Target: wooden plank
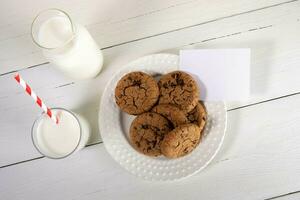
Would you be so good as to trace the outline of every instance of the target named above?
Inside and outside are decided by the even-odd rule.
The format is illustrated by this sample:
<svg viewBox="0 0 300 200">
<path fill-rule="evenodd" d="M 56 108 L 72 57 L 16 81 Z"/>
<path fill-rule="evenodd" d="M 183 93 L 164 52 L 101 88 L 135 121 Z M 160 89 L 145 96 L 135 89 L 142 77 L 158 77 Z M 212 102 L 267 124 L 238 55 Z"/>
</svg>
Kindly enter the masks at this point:
<svg viewBox="0 0 300 200">
<path fill-rule="evenodd" d="M 300 176 L 299 166 L 300 158 L 299 132 L 300 126 L 300 95 L 294 96 L 234 111 L 228 112 L 228 129 L 224 144 L 218 156 L 208 168 L 193 177 L 181 181 L 165 183 L 143 181 L 130 175 L 117 164 L 107 153 L 102 144 L 89 147 L 64 160 L 50 160 L 45 158 L 1 169 L 0 174 L 0 194 L 3 199 L 37 199 L 42 196 L 44 200 L 51 199 L 122 199 L 198 199 L 238 199 L 265 199 L 299 190 L 300 186 L 299 180 Z"/>
<path fill-rule="evenodd" d="M 88 26 L 95 24 L 106 23 L 113 23 L 119 21 L 153 12 L 162 11 L 170 7 L 188 3 L 190 2 L 186 0 L 168 0 L 161 2 L 155 0 L 150 3 L 150 2 L 143 0 L 142 1 L 130 0 L 126 2 L 122 2 L 114 0 L 108 1 L 102 1 L 88 0 L 84 1 L 76 0 L 46 0 L 37 2 L 33 0 L 21 1 L 13 0 L 11 1 L 2 1 L 0 9 L 1 10 L 0 27 L 1 28 L 0 41 L 19 36 L 29 33 L 32 20 L 40 11 L 50 8 L 58 8 L 66 11 L 71 14 L 78 22 Z"/>
<path fill-rule="evenodd" d="M 104 50 L 106 64 L 102 73 L 94 80 L 73 82 L 54 70 L 51 65 L 44 65 L 24 70 L 20 72 L 29 82 L 39 95 L 43 97 L 49 106 L 58 106 L 78 110 L 91 122 L 93 129 L 91 143 L 100 141 L 97 123 L 97 109 L 104 86 L 113 74 L 123 65 L 132 60 L 144 55 L 157 52 L 166 52 L 177 53 L 180 48 L 213 48 L 236 47 L 248 47 L 252 49 L 252 66 L 251 70 L 252 96 L 248 102 L 231 103 L 227 105 L 230 109 L 298 92 L 300 91 L 298 75 L 300 71 L 299 65 L 300 51 L 300 41 L 299 16 L 300 2 L 294 3 L 268 9 L 232 18 L 155 37 Z M 32 123 L 40 111 L 14 82 L 11 73 L 0 77 L 0 110 L 1 114 L 0 119 L 0 143 L 0 166 L 6 165 L 39 156 L 33 147 L 29 136 Z M 290 37 L 281 37 L 288 34 Z M 7 149 L 12 149 L 8 154 Z"/>
<path fill-rule="evenodd" d="M 93 0 L 83 1 L 75 0 L 69 1 L 65 0 L 53 1 L 48 0 L 46 1 L 32 2 L 33 7 L 26 8 L 29 2 L 13 0 L 14 1 L 5 1 L 0 7 L 1 18 L 0 25 L 0 74 L 38 64 L 46 62 L 37 46 L 34 45 L 29 35 L 30 24 L 35 14 L 40 10 L 50 7 L 59 7 L 69 12 L 81 23 L 87 26 L 88 29 L 102 48 L 134 40 L 159 34 L 173 30 L 230 16 L 290 1 L 285 0 L 264 0 L 266 1 L 254 0 L 241 1 L 237 0 L 213 0 L 206 4 L 202 1 L 190 0 L 185 0 L 149 1 L 145 0 L 141 1 L 133 0 L 121 2 L 116 0 L 110 1 L 97 1 Z M 9 23 L 5 20 L 9 18 Z"/>
</svg>

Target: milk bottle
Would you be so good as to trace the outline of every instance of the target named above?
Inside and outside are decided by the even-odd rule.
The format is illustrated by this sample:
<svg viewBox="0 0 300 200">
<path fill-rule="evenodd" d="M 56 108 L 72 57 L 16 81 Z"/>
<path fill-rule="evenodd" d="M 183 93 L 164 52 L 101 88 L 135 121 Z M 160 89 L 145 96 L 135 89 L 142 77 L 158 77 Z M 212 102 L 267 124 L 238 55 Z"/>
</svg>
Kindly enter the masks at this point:
<svg viewBox="0 0 300 200">
<path fill-rule="evenodd" d="M 32 25 L 32 34 L 33 40 L 37 45 L 41 47 L 44 55 L 52 64 L 66 75 L 75 79 L 86 79 L 95 77 L 101 70 L 103 63 L 103 56 L 100 49 L 85 27 L 72 21 L 68 14 L 63 11 L 55 9 L 50 9 L 40 13 L 35 19 Z"/>
</svg>

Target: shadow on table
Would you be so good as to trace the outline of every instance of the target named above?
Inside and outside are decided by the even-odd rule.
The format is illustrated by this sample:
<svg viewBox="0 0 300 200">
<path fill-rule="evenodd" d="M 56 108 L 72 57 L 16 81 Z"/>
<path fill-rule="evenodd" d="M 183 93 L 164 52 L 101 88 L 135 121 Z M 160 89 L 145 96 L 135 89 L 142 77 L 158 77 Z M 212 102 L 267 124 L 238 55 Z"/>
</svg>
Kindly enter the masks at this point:
<svg viewBox="0 0 300 200">
<path fill-rule="evenodd" d="M 271 41 L 255 41 L 255 45 L 251 49 L 251 66 L 250 75 L 251 73 L 250 82 L 250 95 L 264 95 L 268 90 L 270 81 L 270 77 L 269 75 L 271 71 L 273 55 L 274 51 L 273 44 Z"/>
<path fill-rule="evenodd" d="M 85 105 L 81 105 L 80 108 L 76 108 L 72 110 L 75 110 L 73 111 L 79 114 L 83 117 L 89 122 L 90 128 L 91 129 L 90 132 L 91 133 L 90 137 L 88 141 L 88 144 L 92 144 L 102 141 L 99 130 L 98 123 L 98 115 L 99 107 L 97 104 L 93 103 L 86 103 Z"/>
<path fill-rule="evenodd" d="M 212 162 L 212 165 L 214 162 L 214 164 L 225 161 L 229 160 L 232 155 L 231 156 L 229 152 L 231 151 L 232 147 L 236 147 L 236 144 L 234 144 L 238 141 L 236 139 L 238 136 L 240 128 L 239 129 L 240 123 L 240 110 L 236 110 L 234 111 L 228 111 L 227 114 L 227 127 L 225 136 L 223 144 L 220 150 L 215 158 Z M 243 144 L 238 144 L 241 145 Z"/>
</svg>

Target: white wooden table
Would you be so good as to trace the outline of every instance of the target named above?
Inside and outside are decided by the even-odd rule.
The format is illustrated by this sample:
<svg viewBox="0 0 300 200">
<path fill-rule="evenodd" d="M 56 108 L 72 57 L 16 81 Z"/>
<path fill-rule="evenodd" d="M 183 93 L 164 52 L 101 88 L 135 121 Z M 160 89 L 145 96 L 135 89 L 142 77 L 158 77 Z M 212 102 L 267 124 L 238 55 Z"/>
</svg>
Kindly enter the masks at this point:
<svg viewBox="0 0 300 200">
<path fill-rule="evenodd" d="M 0 5 L 0 165 L 0 200 L 33 199 L 76 199 L 80 200 L 113 199 L 279 199 L 300 199 L 300 0 L 294 0 L 155 0 L 45 0 L 41 1 L 27 0 L 1 0 Z M 144 55 L 160 52 L 177 53 L 179 49 L 209 48 L 234 48 L 247 47 L 252 49 L 251 68 L 251 99 L 246 102 L 228 103 L 228 128 L 225 143 L 217 157 L 205 170 L 188 179 L 172 183 L 162 183 L 142 181 L 127 173 L 108 155 L 100 138 L 97 123 L 97 115 L 100 97 L 105 84 L 115 71 L 128 62 Z M 37 12 L 50 7 L 61 8 L 69 13 L 78 21 L 86 26 L 103 50 L 105 58 L 105 68 L 95 80 L 75 81 L 62 76 L 45 60 L 40 51 L 33 43 L 29 35 L 30 23 Z M 60 160 L 50 160 L 41 156 L 33 147 L 30 137 L 30 129 L 33 121 L 40 111 L 16 84 L 12 77 L 17 70 L 45 100 L 51 106 L 58 106 L 73 109 L 86 116 L 93 126 L 90 146 L 66 159 Z"/>
</svg>

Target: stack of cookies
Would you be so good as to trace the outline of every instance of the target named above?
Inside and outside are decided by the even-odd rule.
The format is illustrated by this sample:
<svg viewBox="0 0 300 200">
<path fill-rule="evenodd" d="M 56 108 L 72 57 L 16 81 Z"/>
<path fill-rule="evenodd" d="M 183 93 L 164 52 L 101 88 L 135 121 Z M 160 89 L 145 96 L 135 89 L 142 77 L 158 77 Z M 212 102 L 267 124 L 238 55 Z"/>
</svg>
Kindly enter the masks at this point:
<svg viewBox="0 0 300 200">
<path fill-rule="evenodd" d="M 151 76 L 143 72 L 132 72 L 122 77 L 119 81 L 115 89 L 115 96 L 116 102 L 122 111 L 132 115 L 138 115 L 133 121 L 130 128 L 130 138 L 132 146 L 139 152 L 149 156 L 158 156 L 163 155 L 169 158 L 177 158 L 185 155 L 193 151 L 200 141 L 201 134 L 206 123 L 207 114 L 203 103 L 199 99 L 199 89 L 195 80 L 188 74 L 182 71 L 176 71 L 163 75 L 158 82 Z"/>
</svg>

